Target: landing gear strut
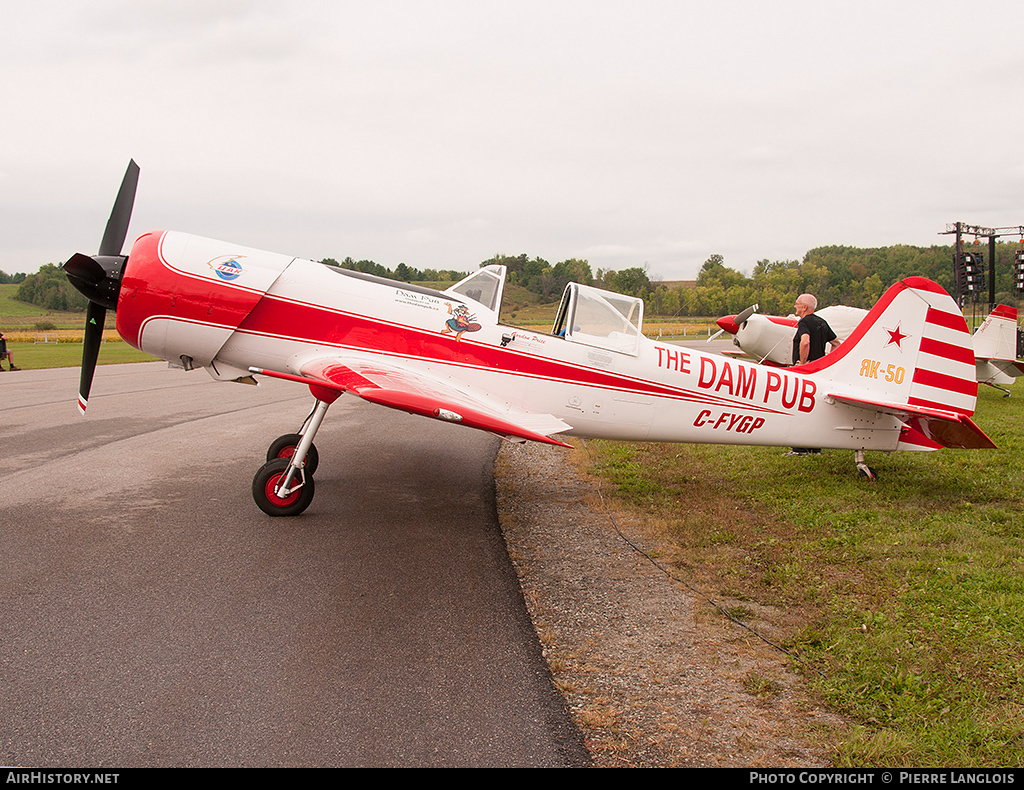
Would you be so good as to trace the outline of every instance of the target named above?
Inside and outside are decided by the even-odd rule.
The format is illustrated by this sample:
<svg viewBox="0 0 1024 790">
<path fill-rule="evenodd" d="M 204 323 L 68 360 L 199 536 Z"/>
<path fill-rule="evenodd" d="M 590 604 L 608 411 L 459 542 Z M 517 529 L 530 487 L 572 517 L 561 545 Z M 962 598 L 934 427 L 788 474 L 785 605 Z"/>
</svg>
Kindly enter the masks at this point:
<svg viewBox="0 0 1024 790">
<path fill-rule="evenodd" d="M 254 501 L 263 512 L 271 516 L 294 516 L 303 512 L 312 501 L 314 493 L 313 473 L 318 465 L 318 455 L 313 440 L 331 403 L 318 399 L 314 408 L 298 434 L 284 434 L 272 443 L 267 454 L 267 463 L 258 471 L 253 480 L 252 489 Z"/>
<path fill-rule="evenodd" d="M 855 460 L 859 476 L 864 477 L 870 480 L 877 480 L 877 474 L 872 468 L 866 465 L 865 461 L 864 450 L 857 450 L 855 454 Z"/>
<path fill-rule="evenodd" d="M 277 458 L 291 458 L 301 442 L 304 434 L 309 430 L 310 423 L 316 414 L 318 405 L 323 402 L 318 400 L 304 422 L 298 433 L 285 434 L 277 438 L 270 446 L 265 460 L 269 462 Z M 305 467 L 307 474 L 312 474 L 316 470 L 319 460 L 318 452 L 314 444 L 310 444 L 305 460 Z"/>
</svg>

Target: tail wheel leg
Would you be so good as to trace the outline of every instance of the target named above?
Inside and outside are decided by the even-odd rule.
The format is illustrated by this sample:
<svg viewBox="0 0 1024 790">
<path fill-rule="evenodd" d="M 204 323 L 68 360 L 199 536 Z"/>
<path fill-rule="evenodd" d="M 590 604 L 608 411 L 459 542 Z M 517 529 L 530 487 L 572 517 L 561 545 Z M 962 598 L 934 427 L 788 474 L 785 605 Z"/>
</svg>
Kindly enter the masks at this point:
<svg viewBox="0 0 1024 790">
<path fill-rule="evenodd" d="M 330 404 L 319 399 L 291 452 L 287 452 L 291 445 L 278 448 L 272 455 L 268 452 L 268 460 L 253 479 L 252 490 L 254 501 L 261 510 L 271 516 L 293 516 L 302 513 L 312 501 L 314 492 L 313 468 L 317 465 L 318 456 L 314 456 L 312 468 L 307 463 L 314 439 Z M 286 436 L 278 439 L 270 449 L 282 441 Z M 277 454 L 283 452 L 284 458 Z"/>
<path fill-rule="evenodd" d="M 865 458 L 864 451 L 858 450 L 855 455 L 856 466 L 858 471 L 859 476 L 866 478 L 869 480 L 877 480 L 877 473 L 865 463 Z"/>
</svg>

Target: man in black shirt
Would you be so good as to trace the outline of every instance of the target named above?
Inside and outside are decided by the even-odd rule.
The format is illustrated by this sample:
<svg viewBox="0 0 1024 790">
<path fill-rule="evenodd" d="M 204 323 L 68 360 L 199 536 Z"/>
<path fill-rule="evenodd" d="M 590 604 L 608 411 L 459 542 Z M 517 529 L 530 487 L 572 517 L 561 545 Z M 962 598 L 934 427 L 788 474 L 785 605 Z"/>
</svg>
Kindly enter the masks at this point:
<svg viewBox="0 0 1024 790">
<path fill-rule="evenodd" d="M 814 313 L 818 301 L 812 294 L 803 294 L 796 299 L 795 312 L 799 319 L 793 343 L 793 364 L 803 364 L 821 358 L 827 353 L 825 345 L 830 345 L 833 350 L 840 345 L 834 332 L 825 320 Z"/>
<path fill-rule="evenodd" d="M 805 364 L 825 356 L 827 345 L 833 350 L 839 346 L 838 338 L 826 321 L 814 313 L 817 305 L 816 297 L 811 294 L 803 294 L 796 299 L 794 310 L 799 319 L 793 342 L 793 365 Z M 787 454 L 800 456 L 821 452 L 816 448 L 794 448 Z"/>
</svg>

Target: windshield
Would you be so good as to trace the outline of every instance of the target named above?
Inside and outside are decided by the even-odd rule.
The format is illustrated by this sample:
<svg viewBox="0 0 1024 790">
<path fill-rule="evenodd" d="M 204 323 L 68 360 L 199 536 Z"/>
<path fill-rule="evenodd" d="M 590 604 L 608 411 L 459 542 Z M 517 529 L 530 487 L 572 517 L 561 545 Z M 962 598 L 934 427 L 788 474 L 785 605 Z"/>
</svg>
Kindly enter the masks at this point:
<svg viewBox="0 0 1024 790">
<path fill-rule="evenodd" d="M 488 266 L 473 273 L 453 286 L 447 289 L 445 293 L 455 293 L 466 297 L 482 305 L 492 311 L 498 311 L 504 280 L 505 266 Z"/>
<path fill-rule="evenodd" d="M 576 299 L 572 314 L 572 324 L 565 334 L 575 341 L 625 353 L 637 353 L 642 322 L 642 301 L 636 298 L 576 285 Z"/>
</svg>

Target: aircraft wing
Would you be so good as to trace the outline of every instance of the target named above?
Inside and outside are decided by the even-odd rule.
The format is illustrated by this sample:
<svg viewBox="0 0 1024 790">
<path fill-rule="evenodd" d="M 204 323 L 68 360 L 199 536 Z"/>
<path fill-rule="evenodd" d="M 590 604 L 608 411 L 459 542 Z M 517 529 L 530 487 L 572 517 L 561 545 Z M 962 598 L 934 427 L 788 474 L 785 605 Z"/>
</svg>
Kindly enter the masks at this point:
<svg viewBox="0 0 1024 790">
<path fill-rule="evenodd" d="M 830 393 L 828 397 L 837 402 L 860 408 L 892 415 L 931 441 L 945 447 L 964 449 L 991 449 L 997 447 L 973 421 L 968 415 L 957 412 L 903 404 L 889 403 L 834 393 Z"/>
<path fill-rule="evenodd" d="M 571 448 L 572 446 L 548 435 L 571 429 L 569 425 L 551 414 L 537 414 L 505 404 L 499 404 L 481 393 L 472 393 L 463 385 L 456 386 L 423 372 L 411 370 L 398 364 L 357 358 L 332 357 L 313 360 L 302 365 L 300 376 L 253 368 L 252 372 L 295 381 L 339 392 L 351 392 L 368 401 L 412 413 L 492 432 L 505 437 L 534 441 Z"/>
</svg>

